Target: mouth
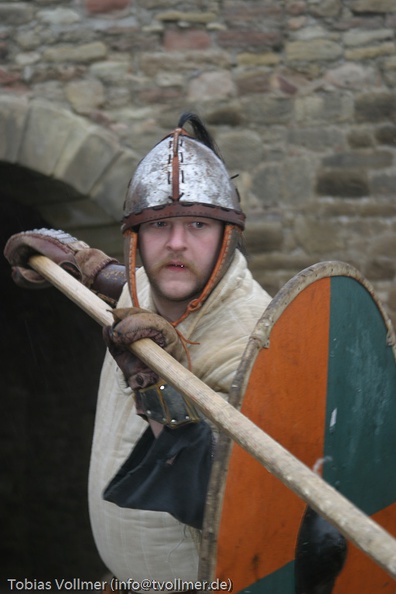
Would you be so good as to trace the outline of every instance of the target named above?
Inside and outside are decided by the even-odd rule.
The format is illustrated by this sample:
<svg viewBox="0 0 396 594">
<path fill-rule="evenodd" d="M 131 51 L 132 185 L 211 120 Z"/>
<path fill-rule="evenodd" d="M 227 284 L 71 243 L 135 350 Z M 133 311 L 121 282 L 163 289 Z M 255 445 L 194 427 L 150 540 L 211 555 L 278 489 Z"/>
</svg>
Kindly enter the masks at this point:
<svg viewBox="0 0 396 594">
<path fill-rule="evenodd" d="M 171 262 L 167 264 L 166 267 L 172 269 L 184 269 L 188 268 L 182 263 L 176 262 Z"/>
</svg>

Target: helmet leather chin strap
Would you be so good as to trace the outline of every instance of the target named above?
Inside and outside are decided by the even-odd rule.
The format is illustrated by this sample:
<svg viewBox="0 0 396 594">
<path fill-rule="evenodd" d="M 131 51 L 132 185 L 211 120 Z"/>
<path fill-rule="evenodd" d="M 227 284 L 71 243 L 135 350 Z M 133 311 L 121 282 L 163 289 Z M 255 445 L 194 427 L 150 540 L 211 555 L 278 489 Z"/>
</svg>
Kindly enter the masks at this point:
<svg viewBox="0 0 396 594">
<path fill-rule="evenodd" d="M 206 284 L 199 297 L 191 301 L 180 318 L 171 324 L 175 327 L 187 318 L 189 314 L 198 311 L 224 274 L 227 269 L 237 245 L 242 230 L 238 226 L 230 224 L 226 224 L 224 230 L 222 243 L 216 263 Z M 140 307 L 138 297 L 136 279 L 136 258 L 138 243 L 138 232 L 128 229 L 123 233 L 130 239 L 128 255 L 129 281 L 129 286 L 132 302 L 135 307 Z"/>
</svg>

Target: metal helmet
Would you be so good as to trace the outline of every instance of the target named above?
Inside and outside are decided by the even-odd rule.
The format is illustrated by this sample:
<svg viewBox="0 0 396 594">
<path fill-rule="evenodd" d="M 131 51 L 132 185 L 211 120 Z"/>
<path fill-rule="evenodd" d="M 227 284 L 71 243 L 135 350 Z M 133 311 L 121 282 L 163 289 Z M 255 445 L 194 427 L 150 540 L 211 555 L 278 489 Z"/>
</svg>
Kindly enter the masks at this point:
<svg viewBox="0 0 396 594">
<path fill-rule="evenodd" d="M 148 221 L 181 216 L 197 216 L 211 218 L 237 225 L 243 229 L 245 216 L 241 210 L 238 192 L 232 182 L 223 162 L 219 157 L 212 141 L 200 119 L 195 114 L 186 114 L 181 117 L 177 128 L 156 145 L 140 163 L 129 185 L 124 206 L 123 231 Z M 189 120 L 193 126 L 196 137 L 191 137 L 182 126 Z"/>
<path fill-rule="evenodd" d="M 139 164 L 133 177 L 129 184 L 125 201 L 122 231 L 129 239 L 128 267 L 129 271 L 129 286 L 133 304 L 139 306 L 136 283 L 136 254 L 138 247 L 138 227 L 143 223 L 174 217 L 191 216 L 211 218 L 225 223 L 222 243 L 218 258 L 211 275 L 200 296 L 191 301 L 182 317 L 173 323 L 174 327 L 200 307 L 225 273 L 230 264 L 244 228 L 245 216 L 240 207 L 239 195 L 219 155 L 212 139 L 199 117 L 194 114 L 187 113 L 181 116 L 177 128 L 156 145 Z M 191 136 L 183 127 L 188 120 L 192 126 L 195 136 Z"/>
</svg>

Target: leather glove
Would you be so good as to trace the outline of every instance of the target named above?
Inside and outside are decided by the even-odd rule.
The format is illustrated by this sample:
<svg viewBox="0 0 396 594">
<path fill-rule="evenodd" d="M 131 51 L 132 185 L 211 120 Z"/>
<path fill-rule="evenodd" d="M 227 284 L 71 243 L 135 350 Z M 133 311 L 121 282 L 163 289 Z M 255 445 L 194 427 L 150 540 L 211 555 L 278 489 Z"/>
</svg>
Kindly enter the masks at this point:
<svg viewBox="0 0 396 594">
<path fill-rule="evenodd" d="M 30 231 L 23 232 L 12 236 L 7 242 L 4 251 L 4 255 L 12 267 L 12 277 L 16 284 L 22 288 L 37 289 L 45 288 L 51 285 L 42 276 L 28 266 L 28 259 L 35 254 L 44 255 L 60 266 L 87 287 L 91 288 L 97 275 L 109 264 L 118 262 L 101 251 L 93 248 L 65 232 L 60 230 L 44 229 L 37 229 Z"/>
<path fill-rule="evenodd" d="M 131 308 L 121 308 L 113 310 L 114 324 L 103 329 L 104 340 L 111 354 L 124 375 L 129 386 L 135 391 L 157 383 L 159 379 L 158 375 L 136 356 L 127 349 L 129 345 L 143 338 L 150 338 L 178 361 L 184 352 L 184 348 L 174 327 L 162 317 L 152 312 L 139 308 L 133 307 Z"/>
</svg>

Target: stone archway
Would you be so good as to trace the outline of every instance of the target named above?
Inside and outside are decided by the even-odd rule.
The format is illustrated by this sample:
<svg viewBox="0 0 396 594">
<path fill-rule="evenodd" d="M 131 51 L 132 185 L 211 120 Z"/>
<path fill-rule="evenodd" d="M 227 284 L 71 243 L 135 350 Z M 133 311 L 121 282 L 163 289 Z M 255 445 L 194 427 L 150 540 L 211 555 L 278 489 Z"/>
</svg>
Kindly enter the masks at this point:
<svg viewBox="0 0 396 594">
<path fill-rule="evenodd" d="M 1 339 L 0 376 L 2 380 L 2 441 L 4 488 L 0 493 L 3 527 L 0 550 L 2 580 L 12 577 L 44 580 L 58 578 L 100 579 L 104 568 L 96 552 L 90 529 L 87 505 L 87 477 L 98 381 L 104 350 L 100 328 L 82 312 L 55 289 L 31 292 L 17 288 L 11 280 L 9 266 L 1 253 L 0 259 L 1 305 Z M 125 189 L 137 160 L 133 152 L 122 149 L 110 135 L 69 113 L 41 103 L 33 104 L 0 96 L 0 128 L 6 132 L 0 138 L 0 243 L 2 252 L 6 240 L 14 233 L 42 226 L 62 228 L 117 257 L 122 248 L 119 223 Z"/>
<path fill-rule="evenodd" d="M 116 137 L 104 129 L 68 111 L 39 100 L 31 102 L 4 95 L 0 99 L 0 129 L 5 131 L 0 137 L 0 170 L 8 169 L 5 179 L 11 179 L 9 191 L 15 194 L 15 188 L 20 186 L 21 172 L 30 172 L 34 193 L 28 186 L 23 193 L 18 190 L 18 197 L 23 203 L 34 206 L 43 216 L 51 227 L 60 227 L 77 234 L 83 239 L 114 255 L 122 254 L 119 226 L 126 188 L 139 159 L 137 154 L 121 145 Z M 52 193 L 39 194 L 44 185 Z M 17 167 L 12 175 L 12 166 Z"/>
</svg>

